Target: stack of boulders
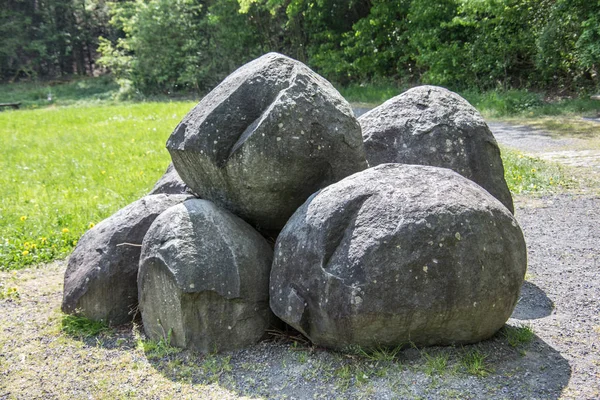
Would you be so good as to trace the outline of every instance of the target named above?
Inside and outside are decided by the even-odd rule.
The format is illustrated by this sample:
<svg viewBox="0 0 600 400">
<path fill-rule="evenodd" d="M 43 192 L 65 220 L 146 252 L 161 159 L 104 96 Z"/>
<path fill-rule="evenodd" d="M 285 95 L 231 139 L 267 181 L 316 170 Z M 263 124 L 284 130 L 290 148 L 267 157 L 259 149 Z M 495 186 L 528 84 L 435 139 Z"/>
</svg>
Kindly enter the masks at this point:
<svg viewBox="0 0 600 400">
<path fill-rule="evenodd" d="M 515 307 L 526 268 L 526 251 L 523 235 L 515 219 L 497 143 L 479 113 L 458 95 L 439 87 L 425 86 L 412 89 L 356 119 L 349 104 L 329 83 L 298 61 L 271 52 L 233 72 L 181 120 L 166 143 L 173 162 L 151 193 L 91 229 L 82 237 L 69 260 L 65 278 L 63 310 L 115 325 L 130 321 L 139 309 L 146 334 L 152 339 L 169 338 L 174 345 L 206 352 L 240 348 L 259 341 L 269 326 L 283 321 L 303 333 L 315 344 L 339 350 L 353 344 L 364 347 L 469 343 L 487 339 L 503 326 Z"/>
</svg>

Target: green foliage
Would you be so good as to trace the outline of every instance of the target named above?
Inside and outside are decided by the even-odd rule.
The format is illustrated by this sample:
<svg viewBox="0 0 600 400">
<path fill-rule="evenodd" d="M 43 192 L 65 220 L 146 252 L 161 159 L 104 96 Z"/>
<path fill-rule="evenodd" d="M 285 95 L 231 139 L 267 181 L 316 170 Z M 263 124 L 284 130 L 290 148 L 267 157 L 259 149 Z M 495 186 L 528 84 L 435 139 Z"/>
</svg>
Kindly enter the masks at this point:
<svg viewBox="0 0 600 400">
<path fill-rule="evenodd" d="M 76 315 L 64 315 L 61 321 L 61 331 L 68 335 L 80 338 L 85 338 L 95 336 L 103 332 L 108 331 L 108 327 L 103 321 L 94 321 L 82 316 Z"/>
<path fill-rule="evenodd" d="M 112 16 L 111 23 L 114 28 L 123 32 L 124 36 L 112 41 L 101 37 L 99 51 L 102 56 L 98 62 L 111 70 L 118 79 L 123 97 L 135 96 L 138 91 L 144 94 L 178 91 L 188 91 L 201 92 L 211 88 L 242 62 L 246 61 L 260 53 L 257 36 L 246 15 L 239 12 L 239 3 L 235 0 L 225 0 L 213 3 L 196 0 L 136 0 L 128 2 L 111 3 Z"/>
<path fill-rule="evenodd" d="M 130 81 L 134 88 L 144 92 L 175 90 L 180 85 L 190 85 L 197 90 L 200 84 L 201 67 L 209 61 L 203 51 L 205 46 L 204 26 L 202 18 L 203 8 L 201 4 L 193 0 L 177 0 L 173 1 L 161 0 L 137 0 L 132 2 L 111 3 L 112 17 L 111 24 L 124 32 L 125 37 L 118 39 L 114 45 L 106 39 L 101 39 L 99 50 L 102 55 L 98 62 L 111 69 L 120 80 L 121 87 L 127 87 Z"/>
<path fill-rule="evenodd" d="M 8 0 L 3 3 L 0 13 L 0 80 L 12 81 L 40 77 L 57 77 L 77 73 L 82 75 L 95 73 L 94 58 L 99 36 L 107 31 L 107 16 L 105 2 L 100 0 L 58 0 L 36 1 Z"/>
<path fill-rule="evenodd" d="M 192 103 L 147 103 L 112 106 L 80 107 L 0 112 L 0 141 L 3 145 L 0 167 L 3 173 L 0 177 L 0 270 L 9 270 L 66 256 L 71 252 L 80 236 L 95 224 L 146 193 L 163 173 L 170 159 L 163 145 L 177 123 L 193 105 Z"/>
<path fill-rule="evenodd" d="M 352 84 L 345 86 L 339 87 L 340 93 L 350 102 L 372 104 L 376 106 L 401 93 L 403 91 L 393 83 L 389 82 L 387 83 L 358 84 Z"/>
<path fill-rule="evenodd" d="M 501 330 L 502 335 L 507 341 L 510 346 L 514 347 L 518 347 L 522 345 L 530 343 L 534 338 L 535 334 L 531 326 L 527 325 L 520 326 L 506 326 Z"/>
<path fill-rule="evenodd" d="M 550 6 L 548 21 L 541 29 L 537 42 L 538 50 L 536 54 L 537 68 L 548 85 L 557 85 L 562 89 L 593 88 L 600 89 L 600 32 L 600 3 L 594 1 L 574 0 L 557 0 Z"/>
<path fill-rule="evenodd" d="M 125 98 L 158 93 L 168 94 L 177 91 L 205 92 L 240 65 L 268 51 L 279 51 L 308 64 L 329 79 L 341 85 L 393 81 L 399 84 L 430 83 L 457 89 L 501 89 L 530 88 L 588 92 L 600 89 L 600 3 L 581 0 L 344 0 L 129 0 L 106 2 L 102 0 L 48 0 L 40 3 L 9 0 L 0 11 L 0 79 L 11 80 L 98 72 L 95 62 L 113 72 L 121 88 L 120 95 Z"/>
</svg>

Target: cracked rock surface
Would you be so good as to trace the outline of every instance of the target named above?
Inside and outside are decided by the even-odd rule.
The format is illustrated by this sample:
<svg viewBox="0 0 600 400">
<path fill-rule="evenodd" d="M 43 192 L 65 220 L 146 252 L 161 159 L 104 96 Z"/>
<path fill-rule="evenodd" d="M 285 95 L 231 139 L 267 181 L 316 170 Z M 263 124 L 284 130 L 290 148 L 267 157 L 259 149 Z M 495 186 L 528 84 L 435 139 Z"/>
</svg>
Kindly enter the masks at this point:
<svg viewBox="0 0 600 400">
<path fill-rule="evenodd" d="M 326 188 L 314 195 L 294 214 L 277 239 L 271 276 L 270 299 L 272 309 L 277 316 L 306 335 L 317 345 L 340 349 L 354 344 L 370 349 L 381 345 L 394 346 L 411 342 L 417 345 L 436 345 L 470 343 L 490 338 L 508 320 L 517 302 L 526 269 L 526 250 L 522 232 L 513 216 L 504 206 L 481 187 L 448 169 L 427 166 L 384 164 L 356 174 Z"/>
<path fill-rule="evenodd" d="M 172 344 L 179 347 L 192 349 L 205 353 L 241 348 L 258 342 L 272 321 L 272 315 L 268 303 L 268 281 L 272 258 L 272 248 L 260 234 L 240 218 L 206 200 L 191 199 L 169 209 L 159 216 L 150 228 L 143 242 L 138 280 L 140 308 L 145 332 L 151 338 L 158 340 L 170 335 Z"/>
<path fill-rule="evenodd" d="M 167 143 L 175 168 L 185 183 L 200 197 L 211 201 L 231 211 L 255 226 L 267 230 L 280 230 L 295 210 L 314 192 L 351 174 L 367 168 L 360 127 L 347 101 L 324 79 L 299 62 L 277 53 L 269 53 L 243 66 L 230 75 L 191 110 L 174 130 Z"/>
<path fill-rule="evenodd" d="M 137 306 L 138 295 L 136 283 L 140 253 L 140 246 L 145 234 L 156 217 L 167 209 L 191 197 L 187 195 L 171 195 L 160 194 L 147 196 L 127 206 L 98 224 L 83 235 L 69 259 L 64 279 L 64 291 L 62 310 L 67 313 L 80 313 L 93 320 L 101 320 L 110 325 L 117 325 L 129 322 L 133 317 L 129 312 Z"/>
</svg>

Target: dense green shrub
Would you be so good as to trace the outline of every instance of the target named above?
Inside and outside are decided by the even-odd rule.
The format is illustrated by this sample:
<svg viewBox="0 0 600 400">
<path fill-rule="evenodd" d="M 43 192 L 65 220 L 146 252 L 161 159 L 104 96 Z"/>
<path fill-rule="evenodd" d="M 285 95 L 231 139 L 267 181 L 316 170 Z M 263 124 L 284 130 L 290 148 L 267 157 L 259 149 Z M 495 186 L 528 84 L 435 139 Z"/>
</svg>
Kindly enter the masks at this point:
<svg viewBox="0 0 600 400">
<path fill-rule="evenodd" d="M 8 0 L 7 6 L 0 10 L 0 79 L 15 76 L 58 76 L 75 72 L 89 73 L 94 70 L 95 53 L 93 48 L 98 44 L 99 62 L 117 77 L 124 93 L 169 93 L 176 90 L 207 91 L 240 64 L 269 51 L 278 51 L 308 64 L 329 79 L 343 86 L 351 84 L 393 82 L 399 86 L 421 83 L 437 84 L 456 89 L 549 89 L 555 92 L 592 91 L 600 88 L 600 2 L 579 0 L 193 0 L 47 0 L 34 7 L 20 0 Z"/>
</svg>

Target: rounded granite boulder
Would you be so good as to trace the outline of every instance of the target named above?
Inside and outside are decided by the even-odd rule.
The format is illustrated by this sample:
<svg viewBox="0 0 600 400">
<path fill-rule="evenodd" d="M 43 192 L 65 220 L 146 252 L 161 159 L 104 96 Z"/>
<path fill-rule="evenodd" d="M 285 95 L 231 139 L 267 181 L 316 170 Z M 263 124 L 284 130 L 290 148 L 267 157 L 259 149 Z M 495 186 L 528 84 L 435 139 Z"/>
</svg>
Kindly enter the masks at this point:
<svg viewBox="0 0 600 400">
<path fill-rule="evenodd" d="M 409 90 L 389 100 L 380 106 L 364 114 L 358 119 L 362 129 L 367 158 L 370 168 L 385 163 L 396 163 L 426 165 L 448 168 L 477 183 L 499 200 L 513 213 L 513 200 L 504 177 L 504 169 L 498 145 L 491 131 L 478 111 L 459 95 L 441 87 L 429 86 L 420 86 Z"/>
<path fill-rule="evenodd" d="M 69 258 L 64 278 L 64 289 L 62 309 L 65 313 L 80 314 L 92 320 L 103 321 L 111 325 L 123 324 L 131 321 L 138 302 L 137 281 L 141 243 L 147 231 L 155 219 L 165 210 L 192 197 L 182 194 L 176 195 L 156 194 L 146 196 L 122 209 L 99 223 L 83 235 Z"/>
<path fill-rule="evenodd" d="M 192 199 L 167 210 L 156 219 L 148 231 L 142 245 L 138 278 L 139 303 L 145 332 L 152 339 L 170 338 L 173 345 L 206 353 L 240 348 L 256 343 L 275 318 L 269 308 L 268 283 L 273 251 L 268 242 L 247 223 L 225 210 L 206 200 Z"/>
<path fill-rule="evenodd" d="M 315 191 L 367 167 L 360 127 L 349 104 L 330 83 L 300 62 L 276 53 L 269 53 L 239 68 L 206 96 L 185 116 L 166 143 L 177 172 L 195 194 L 225 208 L 262 230 L 273 231 L 281 229 L 293 212 Z"/>
<path fill-rule="evenodd" d="M 417 345 L 441 345 L 477 342 L 493 335 L 510 316 L 517 302 L 526 269 L 526 248 L 521 230 L 512 214 L 497 200 L 475 183 L 448 169 L 428 166 L 384 164 L 353 175 L 314 194 L 291 218 L 277 239 L 270 283 L 270 305 L 276 315 L 311 339 L 315 344 L 337 349 L 356 344 L 367 348 L 402 345 L 411 342 Z"/>
</svg>

